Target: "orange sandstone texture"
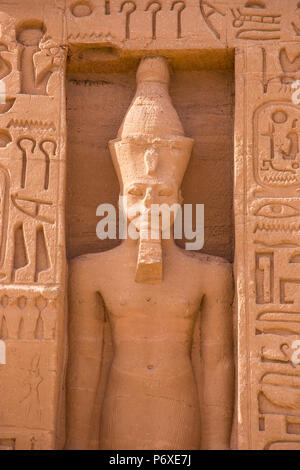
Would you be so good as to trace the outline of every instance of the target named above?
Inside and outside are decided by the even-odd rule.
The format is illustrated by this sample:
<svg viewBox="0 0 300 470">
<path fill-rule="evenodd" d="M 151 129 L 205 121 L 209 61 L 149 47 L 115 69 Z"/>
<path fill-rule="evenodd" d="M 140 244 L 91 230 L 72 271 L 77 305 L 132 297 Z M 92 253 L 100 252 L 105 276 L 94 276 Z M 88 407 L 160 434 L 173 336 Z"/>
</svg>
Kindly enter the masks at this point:
<svg viewBox="0 0 300 470">
<path fill-rule="evenodd" d="M 119 247 L 104 253 L 81 255 L 70 263 L 70 348 L 67 405 L 67 448 L 84 449 L 90 446 L 90 431 L 97 389 L 101 384 L 101 370 L 105 315 L 110 325 L 113 345 L 113 356 L 106 380 L 101 412 L 99 444 L 101 449 L 199 449 L 202 441 L 204 448 L 229 449 L 234 392 L 233 383 L 234 370 L 232 340 L 232 281 L 230 264 L 219 259 L 204 255 L 187 254 L 176 246 L 173 240 L 156 240 L 144 238 L 148 223 L 148 212 L 152 204 L 173 204 L 180 201 L 180 185 L 190 157 L 193 141 L 185 136 L 181 123 L 168 95 L 169 73 L 166 60 L 159 56 L 143 58 L 137 70 L 137 90 L 120 128 L 117 138 L 109 142 L 115 169 L 119 178 L 121 194 L 127 196 L 127 218 L 131 221 L 130 209 L 133 204 L 137 206 L 142 219 L 134 221 L 140 234 L 139 240 L 126 239 Z M 198 336 L 201 325 L 201 338 L 194 357 L 196 365 L 192 364 L 191 355 L 194 334 Z M 200 361 L 200 354 L 203 362 L 199 390 L 197 386 L 194 369 Z"/>
<path fill-rule="evenodd" d="M 300 5 L 298 0 L 185 0 L 181 1 L 61 0 L 6 0 L 0 7 L 0 449 L 226 449 L 300 449 L 299 360 L 300 323 L 299 156 Z M 146 239 L 148 204 L 183 202 L 187 203 L 205 203 L 205 243 L 201 253 L 184 251 L 185 240 L 162 240 L 160 226 L 156 238 Z M 129 208 L 136 203 L 144 216 L 137 225 L 139 240 L 99 240 L 96 235 L 96 207 L 103 202 L 117 205 L 119 193 L 128 196 Z"/>
</svg>

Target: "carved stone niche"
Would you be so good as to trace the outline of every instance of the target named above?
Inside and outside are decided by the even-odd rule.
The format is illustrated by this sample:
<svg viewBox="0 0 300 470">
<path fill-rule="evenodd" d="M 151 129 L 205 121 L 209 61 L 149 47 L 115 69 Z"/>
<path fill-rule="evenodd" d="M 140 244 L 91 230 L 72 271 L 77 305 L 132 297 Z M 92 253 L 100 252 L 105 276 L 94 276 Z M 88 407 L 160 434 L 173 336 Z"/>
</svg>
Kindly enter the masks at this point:
<svg viewBox="0 0 300 470">
<path fill-rule="evenodd" d="M 99 219 L 95 213 L 99 204 L 105 202 L 118 206 L 119 186 L 107 143 L 115 138 L 123 118 L 135 93 L 137 68 L 142 56 L 141 52 L 125 52 L 111 44 L 100 46 L 70 46 L 66 83 L 68 143 L 67 204 L 66 208 L 67 226 L 67 252 L 70 259 L 85 253 L 104 251 L 118 245 L 120 241 L 117 230 L 116 240 L 98 240 L 95 229 Z M 189 52 L 178 51 L 163 54 L 171 69 L 170 96 L 184 128 L 186 136 L 192 137 L 195 141 L 191 158 L 182 183 L 182 193 L 184 204 L 205 203 L 205 243 L 203 252 L 233 261 L 233 225 L 232 208 L 233 186 L 233 136 L 234 92 L 233 51 L 223 50 Z M 177 240 L 178 245 L 183 247 L 186 241 Z"/>
<path fill-rule="evenodd" d="M 125 53 L 110 44 L 99 47 L 70 46 L 67 68 L 66 94 L 67 98 L 68 158 L 66 214 L 68 231 L 67 250 L 69 261 L 69 355 L 66 414 L 67 418 L 67 449 L 118 449 L 229 448 L 233 407 L 233 358 L 230 359 L 232 329 L 230 264 L 233 258 L 233 225 L 232 221 L 234 88 L 233 55 L 231 50 L 166 53 L 144 56 L 137 50 Z M 179 383 L 181 355 L 173 360 L 162 352 L 160 360 L 155 352 L 157 347 L 176 351 L 176 321 L 180 325 L 181 301 L 186 302 L 187 319 L 193 310 L 193 286 L 187 289 L 179 286 L 182 273 L 187 269 L 187 277 L 192 276 L 193 267 L 182 269 L 174 253 L 174 280 L 168 273 L 168 250 L 162 241 L 162 253 L 156 244 L 140 241 L 140 248 L 127 248 L 132 255 L 125 263 L 123 255 L 127 242 L 116 239 L 98 240 L 95 229 L 99 219 L 95 212 L 100 203 L 111 203 L 117 208 L 120 188 L 137 181 L 171 181 L 182 164 L 179 158 L 174 170 L 170 150 L 141 147 L 141 139 L 149 138 L 151 142 L 173 142 L 174 146 L 190 146 L 182 153 L 189 163 L 182 184 L 182 195 L 185 204 L 205 204 L 205 244 L 201 254 L 189 254 L 196 257 L 208 278 L 216 268 L 214 281 L 206 292 L 205 282 L 201 287 L 210 299 L 207 306 L 210 326 L 203 324 L 203 337 L 199 345 L 199 328 L 200 314 L 195 316 L 196 326 L 191 337 L 195 380 L 198 397 L 193 403 L 193 387 L 184 376 Z M 133 335 L 131 348 L 137 357 L 149 354 L 148 362 L 137 364 L 134 358 L 130 359 L 132 374 L 123 368 L 124 380 L 127 384 L 127 393 L 114 375 L 116 360 L 116 344 L 126 342 L 127 335 Z M 209 397 L 203 382 L 210 382 L 212 370 L 227 361 L 231 362 L 229 377 L 219 374 L 223 398 Z M 223 337 L 215 351 L 211 351 L 211 370 L 201 366 L 200 349 L 205 357 L 209 334 Z M 176 404 L 186 387 L 190 390 L 185 399 L 197 417 L 191 421 L 184 410 Z M 124 312 L 124 331 L 117 333 L 114 314 L 121 308 Z M 163 341 L 158 338 L 168 325 L 171 311 L 175 330 Z M 122 267 L 135 261 L 139 250 L 136 276 Z M 111 255 L 119 261 L 121 279 L 113 274 L 114 261 L 108 261 Z M 175 295 L 172 307 L 167 299 L 178 284 L 180 295 Z M 149 311 L 149 324 L 137 313 L 139 309 Z M 147 328 L 154 329 L 147 339 L 139 338 L 139 328 L 148 337 Z M 216 319 L 219 295 L 224 296 L 220 301 L 224 308 Z M 182 428 L 175 415 L 182 414 L 185 423 Z M 217 351 L 221 344 L 224 355 L 220 363 Z M 178 240 L 181 257 L 186 240 Z M 133 395 L 122 403 L 117 395 Z M 166 382 L 173 383 L 174 393 L 168 392 Z M 216 431 L 216 437 L 211 440 L 209 427 Z M 124 431 L 130 418 L 132 430 Z M 173 405 L 164 404 L 163 394 Z M 184 425 L 192 427 L 193 431 L 184 431 Z M 162 380 L 160 393 L 156 380 Z M 137 375 L 135 385 L 129 378 Z M 91 364 L 87 351 L 94 356 Z M 135 158 L 135 145 L 140 146 Z M 204 423 L 200 431 L 200 415 Z M 122 156 L 128 145 L 128 155 Z M 177 409 L 172 417 L 172 405 Z M 121 360 L 126 362 L 127 351 Z M 129 327 L 133 320 L 137 327 Z M 96 307 L 94 296 L 99 297 Z M 206 327 L 214 330 L 205 333 Z M 158 334 L 157 344 L 152 343 Z M 85 317 L 81 308 L 84 303 Z M 215 291 L 210 293 L 213 283 Z"/>
<path fill-rule="evenodd" d="M 299 353 L 300 318 L 300 202 L 299 88 L 300 75 L 300 4 L 298 0 L 166 0 L 162 1 L 84 0 L 7 0 L 0 5 L 0 437 L 0 450 L 80 448 L 164 448 L 300 449 Z M 182 249 L 186 240 L 176 240 L 177 246 L 144 239 L 145 219 L 141 220 L 141 239 L 133 248 L 119 239 L 98 240 L 96 208 L 103 202 L 117 205 L 120 188 L 136 198 L 147 182 L 145 201 L 153 196 L 154 179 L 169 175 L 180 201 L 180 185 L 185 204 L 205 204 L 205 243 L 201 253 L 186 253 Z M 145 122 L 152 108 L 164 110 L 168 118 Z M 193 317 L 199 298 L 194 293 L 204 294 L 201 322 Z M 235 327 L 235 393 L 233 388 L 232 323 Z M 234 262 L 235 300 L 232 308 L 232 262 Z M 130 176 L 139 179 L 139 188 L 126 185 Z M 188 345 L 184 352 L 173 349 L 175 343 Z M 166 165 L 171 154 L 178 165 Z M 232 427 L 233 400 L 235 404 L 235 419 Z M 137 136 L 144 151 L 139 154 Z M 159 149 L 163 157 L 157 166 Z"/>
</svg>

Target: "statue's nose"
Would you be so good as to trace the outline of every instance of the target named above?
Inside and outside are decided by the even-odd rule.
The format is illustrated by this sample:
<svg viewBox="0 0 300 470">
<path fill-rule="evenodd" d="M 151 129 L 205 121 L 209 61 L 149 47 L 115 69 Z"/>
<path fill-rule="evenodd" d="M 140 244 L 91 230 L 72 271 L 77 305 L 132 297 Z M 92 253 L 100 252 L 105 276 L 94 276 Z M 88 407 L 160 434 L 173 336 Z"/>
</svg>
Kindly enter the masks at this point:
<svg viewBox="0 0 300 470">
<path fill-rule="evenodd" d="M 152 188 L 147 188 L 144 200 L 144 204 L 146 208 L 150 208 L 150 207 L 153 202 L 153 192 Z"/>
</svg>

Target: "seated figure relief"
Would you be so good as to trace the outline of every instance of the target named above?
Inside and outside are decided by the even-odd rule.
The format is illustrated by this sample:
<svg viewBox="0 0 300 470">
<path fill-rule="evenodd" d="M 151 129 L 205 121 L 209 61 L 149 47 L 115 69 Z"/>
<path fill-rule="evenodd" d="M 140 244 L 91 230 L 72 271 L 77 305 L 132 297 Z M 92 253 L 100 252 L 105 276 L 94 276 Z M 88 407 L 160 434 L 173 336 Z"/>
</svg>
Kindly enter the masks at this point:
<svg viewBox="0 0 300 470">
<path fill-rule="evenodd" d="M 183 250 L 176 245 L 173 238 L 165 239 L 161 236 L 162 226 L 158 226 L 158 236 L 147 237 L 149 226 L 149 212 L 152 204 L 168 204 L 181 203 L 181 183 L 191 155 L 193 140 L 185 136 L 180 120 L 172 104 L 168 91 L 170 76 L 166 60 L 161 57 L 145 57 L 141 62 L 137 71 L 137 90 L 116 138 L 109 145 L 115 169 L 119 179 L 121 195 L 127 197 L 127 223 L 134 222 L 139 238 L 135 240 L 129 237 L 116 248 L 105 252 L 82 255 L 70 261 L 69 272 L 69 355 L 67 388 L 67 430 L 66 449 L 88 449 L 90 445 L 93 416 L 102 366 L 104 316 L 109 321 L 113 346 L 113 356 L 105 384 L 99 424 L 99 449 L 228 449 L 230 445 L 234 392 L 234 369 L 232 335 L 232 313 L 233 285 L 231 264 L 220 258 Z M 136 207 L 141 214 L 136 219 Z"/>
</svg>

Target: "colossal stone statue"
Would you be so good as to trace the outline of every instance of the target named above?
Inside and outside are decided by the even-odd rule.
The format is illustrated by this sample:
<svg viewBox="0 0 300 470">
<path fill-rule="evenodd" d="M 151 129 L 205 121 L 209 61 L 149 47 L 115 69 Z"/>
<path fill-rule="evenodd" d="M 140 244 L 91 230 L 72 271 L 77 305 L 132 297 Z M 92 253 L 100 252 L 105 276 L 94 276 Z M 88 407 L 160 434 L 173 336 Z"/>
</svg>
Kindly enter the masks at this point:
<svg viewBox="0 0 300 470">
<path fill-rule="evenodd" d="M 139 240 L 125 239 L 120 246 L 109 251 L 80 256 L 70 262 L 69 349 L 67 412 L 67 449 L 88 449 L 91 436 L 91 423 L 101 372 L 104 317 L 108 318 L 112 336 L 114 354 L 105 388 L 100 425 L 100 449 L 227 449 L 230 445 L 234 390 L 234 373 L 232 335 L 232 304 L 233 290 L 231 265 L 223 259 L 201 254 L 184 251 L 176 246 L 174 240 L 161 238 L 162 225 L 158 227 L 159 236 L 147 239 L 151 204 L 172 204 L 181 202 L 180 185 L 190 157 L 193 141 L 185 136 L 182 126 L 168 94 L 169 74 L 167 63 L 162 57 L 147 57 L 142 60 L 137 71 L 137 91 L 119 131 L 117 139 L 110 142 L 110 148 L 122 195 L 127 197 L 127 217 L 129 222 L 133 220 L 140 235 Z M 191 354 L 193 341 L 196 341 L 196 354 Z M 137 206 L 142 217 L 136 218 Z"/>
</svg>

